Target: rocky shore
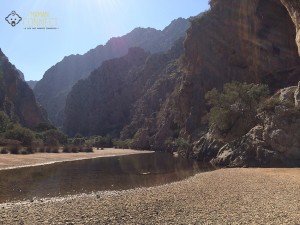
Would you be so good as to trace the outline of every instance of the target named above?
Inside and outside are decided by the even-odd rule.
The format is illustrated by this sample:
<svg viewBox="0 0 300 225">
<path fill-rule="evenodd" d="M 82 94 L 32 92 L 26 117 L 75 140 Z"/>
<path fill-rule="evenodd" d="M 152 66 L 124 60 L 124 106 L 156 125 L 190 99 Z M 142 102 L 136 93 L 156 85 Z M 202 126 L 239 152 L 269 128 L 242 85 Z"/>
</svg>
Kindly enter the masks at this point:
<svg viewBox="0 0 300 225">
<path fill-rule="evenodd" d="M 87 195 L 85 194 L 64 198 L 35 200 L 31 202 L 12 203 L 0 205 L 0 224 L 102 224 L 294 224 L 299 224 L 300 220 L 300 169 L 224 169 L 200 174 L 186 180 L 158 187 L 146 188 L 117 192 L 101 192 Z"/>
</svg>

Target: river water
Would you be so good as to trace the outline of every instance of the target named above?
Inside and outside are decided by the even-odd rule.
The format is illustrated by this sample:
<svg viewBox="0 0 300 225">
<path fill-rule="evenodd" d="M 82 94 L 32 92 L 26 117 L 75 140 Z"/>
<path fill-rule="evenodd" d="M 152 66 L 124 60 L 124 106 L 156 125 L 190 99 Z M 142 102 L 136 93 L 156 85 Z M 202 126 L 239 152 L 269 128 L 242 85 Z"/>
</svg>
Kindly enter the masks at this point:
<svg viewBox="0 0 300 225">
<path fill-rule="evenodd" d="M 0 171 L 0 203 L 15 201 L 29 200 L 37 198 L 56 197 L 72 194 L 89 193 L 96 191 L 124 190 L 141 187 L 151 187 L 185 179 L 199 172 L 204 172 L 212 170 L 210 166 L 175 157 L 171 154 L 165 153 L 150 153 L 148 154 L 142 154 L 81 160 L 47 165 L 6 170 Z"/>
</svg>

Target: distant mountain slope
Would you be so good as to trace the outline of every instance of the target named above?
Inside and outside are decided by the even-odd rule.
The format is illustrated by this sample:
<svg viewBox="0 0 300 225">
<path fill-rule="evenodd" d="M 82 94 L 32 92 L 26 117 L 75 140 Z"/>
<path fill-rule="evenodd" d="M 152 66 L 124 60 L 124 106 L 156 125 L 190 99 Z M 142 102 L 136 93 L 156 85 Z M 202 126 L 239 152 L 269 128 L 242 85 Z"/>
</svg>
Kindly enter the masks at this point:
<svg viewBox="0 0 300 225">
<path fill-rule="evenodd" d="M 26 81 L 27 83 L 31 88 L 32 89 L 34 89 L 35 85 L 39 82 L 37 81 L 29 80 L 31 81 Z"/>
<path fill-rule="evenodd" d="M 23 72 L 17 69 L 19 75 L 22 80 L 25 81 L 25 78 L 23 73 L 21 73 Z"/>
<path fill-rule="evenodd" d="M 175 61 L 183 52 L 183 38 L 177 42 L 176 46 L 166 53 L 159 53 L 151 55 L 140 48 L 131 48 L 126 56 L 116 59 L 105 61 L 101 67 L 93 72 L 89 78 L 79 81 L 72 89 L 67 99 L 66 108 L 66 114 L 64 128 L 67 133 L 72 136 L 79 134 L 87 136 L 96 134 L 105 136 L 109 134 L 117 138 L 126 125 L 130 124 L 130 128 L 125 131 L 123 136 L 132 138 L 131 134 L 135 134 L 141 126 L 150 126 L 150 120 L 154 131 L 155 120 L 161 105 L 173 90 L 175 86 L 176 81 L 180 75 L 177 71 L 177 65 Z M 150 148 L 148 145 L 144 148 Z"/>
<path fill-rule="evenodd" d="M 43 114 L 41 109 L 36 102 L 33 92 L 27 84 L 22 79 L 20 75 L 20 71 L 17 70 L 14 65 L 11 64 L 6 56 L 2 52 L 0 48 L 0 110 L 5 111 L 8 116 L 14 121 L 19 122 L 26 127 L 33 128 L 42 122 L 46 122 L 46 119 Z"/>
<path fill-rule="evenodd" d="M 88 79 L 79 81 L 72 89 L 67 99 L 65 127 L 69 134 L 73 136 L 77 133 L 88 135 L 95 133 L 99 133 L 103 134 L 120 132 L 122 128 L 128 121 L 131 107 L 140 92 L 138 90 L 142 88 L 141 86 L 136 87 L 131 84 L 133 80 L 137 79 L 136 75 L 140 72 L 146 60 L 149 55 L 142 48 L 132 48 L 127 55 L 121 58 L 106 61 L 100 68 L 94 71 Z"/>
<path fill-rule="evenodd" d="M 64 118 L 64 111 L 66 98 L 73 85 L 79 80 L 88 76 L 92 71 L 100 66 L 103 61 L 114 58 L 124 56 L 130 47 L 140 47 L 152 53 L 163 52 L 171 48 L 174 42 L 185 35 L 187 30 L 190 25 L 190 21 L 180 18 L 175 20 L 167 27 L 162 31 L 151 28 L 136 28 L 131 32 L 121 37 L 113 38 L 108 41 L 106 45 L 101 45 L 83 55 L 72 55 L 64 58 L 63 60 L 52 67 L 44 74 L 43 79 L 36 84 L 34 91 L 37 99 L 47 111 L 50 119 L 55 125 L 62 126 Z"/>
</svg>

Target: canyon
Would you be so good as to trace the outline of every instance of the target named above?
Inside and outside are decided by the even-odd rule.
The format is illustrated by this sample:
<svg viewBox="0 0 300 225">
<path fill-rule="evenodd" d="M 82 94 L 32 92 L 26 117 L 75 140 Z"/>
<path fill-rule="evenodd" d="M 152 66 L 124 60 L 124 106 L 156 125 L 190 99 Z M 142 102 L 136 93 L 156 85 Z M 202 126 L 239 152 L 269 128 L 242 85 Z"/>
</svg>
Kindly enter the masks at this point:
<svg viewBox="0 0 300 225">
<path fill-rule="evenodd" d="M 210 10 L 197 17 L 191 19 L 191 25 L 187 32 L 186 38 L 178 41 L 169 52 L 141 56 L 141 64 L 131 67 L 129 76 L 127 64 L 122 68 L 123 59 L 107 61 L 104 66 L 93 72 L 91 76 L 75 85 L 69 95 L 66 105 L 66 122 L 64 128 L 68 134 L 73 135 L 80 133 L 87 135 L 97 134 L 102 135 L 109 134 L 115 137 L 120 137 L 124 140 L 130 139 L 132 148 L 170 151 L 174 150 L 171 143 L 178 139 L 187 140 L 191 145 L 183 149 L 184 154 L 199 159 L 213 160 L 225 150 L 219 150 L 210 157 L 198 157 L 200 152 L 210 153 L 217 150 L 212 147 L 216 140 L 213 136 L 206 140 L 209 131 L 206 116 L 209 110 L 204 95 L 213 88 L 221 90 L 224 84 L 233 81 L 268 84 L 272 94 L 279 92 L 284 88 L 297 85 L 300 79 L 299 36 L 299 4 L 295 1 L 265 0 L 254 0 L 236 1 L 232 0 L 220 1 L 211 1 L 212 6 Z M 246 160 L 251 161 L 250 165 L 269 166 L 270 162 L 262 162 L 261 158 L 248 158 L 239 164 L 230 163 L 234 160 L 216 161 L 216 165 L 229 166 L 239 166 L 248 165 Z M 274 145 L 259 155 L 266 155 L 269 151 L 285 158 L 279 148 Z M 291 157 L 298 159 L 300 149 L 297 144 Z M 198 148 L 205 139 L 205 149 Z M 127 81 L 117 78 L 125 76 Z M 108 69 L 116 67 L 118 71 Z M 278 164 L 285 164 L 282 159 Z M 103 100 L 97 102 L 98 97 Z M 120 96 L 125 100 L 121 101 Z"/>
</svg>

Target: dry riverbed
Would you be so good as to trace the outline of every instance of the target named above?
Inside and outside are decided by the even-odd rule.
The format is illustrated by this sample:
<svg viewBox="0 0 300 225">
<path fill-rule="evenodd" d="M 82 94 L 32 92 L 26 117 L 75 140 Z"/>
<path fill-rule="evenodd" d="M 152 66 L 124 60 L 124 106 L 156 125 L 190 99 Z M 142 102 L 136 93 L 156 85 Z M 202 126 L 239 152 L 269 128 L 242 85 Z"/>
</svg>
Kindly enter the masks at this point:
<svg viewBox="0 0 300 225">
<path fill-rule="evenodd" d="M 86 195 L 80 195 L 63 198 L 36 200 L 32 202 L 13 203 L 0 205 L 0 224 L 290 224 L 295 225 L 300 223 L 300 169 L 225 169 L 199 174 L 186 180 L 158 187 L 138 189 L 118 192 L 102 192 Z"/>
<path fill-rule="evenodd" d="M 115 149 L 109 148 L 111 149 L 97 150 L 95 148 L 93 153 L 38 153 L 26 155 L 0 154 L 0 169 L 7 169 L 19 167 L 33 166 L 46 164 L 58 162 L 80 160 L 93 158 L 104 157 L 117 156 L 135 154 L 148 153 L 152 153 L 149 151 L 139 151 L 127 149 Z"/>
</svg>

